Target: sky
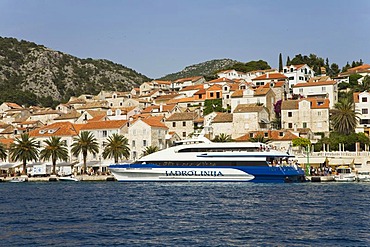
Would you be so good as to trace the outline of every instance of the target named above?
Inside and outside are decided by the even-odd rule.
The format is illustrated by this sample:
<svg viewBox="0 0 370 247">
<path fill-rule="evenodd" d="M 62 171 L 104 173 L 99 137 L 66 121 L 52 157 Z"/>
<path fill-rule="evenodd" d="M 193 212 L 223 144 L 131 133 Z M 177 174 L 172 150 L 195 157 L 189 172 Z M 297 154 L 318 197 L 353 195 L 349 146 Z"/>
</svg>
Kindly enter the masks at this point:
<svg viewBox="0 0 370 247">
<path fill-rule="evenodd" d="M 15 38 L 28 41 L 81 58 L 106 59 L 133 69 L 153 79 L 159 78 L 168 74 L 180 71 L 187 66 L 215 59 L 229 58 L 242 62 L 261 59 L 267 61 L 271 67 L 277 68 L 279 53 L 282 53 L 284 64 L 288 55 L 291 59 L 297 54 L 307 55 L 314 54 L 342 67 L 348 62 L 363 60 L 365 64 L 370 62 L 370 0 L 344 0 L 328 1 L 322 0 L 300 1 L 286 0 L 282 1 L 270 0 L 0 0 L 0 36 Z"/>
</svg>

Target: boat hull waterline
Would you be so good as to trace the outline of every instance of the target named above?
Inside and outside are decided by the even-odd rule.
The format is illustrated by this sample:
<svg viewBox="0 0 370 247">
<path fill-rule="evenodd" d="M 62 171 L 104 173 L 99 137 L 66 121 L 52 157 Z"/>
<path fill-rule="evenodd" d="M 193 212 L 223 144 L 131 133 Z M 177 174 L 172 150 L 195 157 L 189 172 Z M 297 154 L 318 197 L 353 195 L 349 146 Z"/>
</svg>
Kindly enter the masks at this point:
<svg viewBox="0 0 370 247">
<path fill-rule="evenodd" d="M 255 166 L 241 167 L 201 167 L 197 166 L 189 167 L 165 167 L 152 164 L 122 164 L 118 165 L 111 165 L 109 168 L 117 180 L 123 182 L 127 181 L 168 182 L 180 182 L 184 181 L 189 182 L 300 182 L 305 181 L 303 170 L 288 166 L 284 167 Z"/>
</svg>

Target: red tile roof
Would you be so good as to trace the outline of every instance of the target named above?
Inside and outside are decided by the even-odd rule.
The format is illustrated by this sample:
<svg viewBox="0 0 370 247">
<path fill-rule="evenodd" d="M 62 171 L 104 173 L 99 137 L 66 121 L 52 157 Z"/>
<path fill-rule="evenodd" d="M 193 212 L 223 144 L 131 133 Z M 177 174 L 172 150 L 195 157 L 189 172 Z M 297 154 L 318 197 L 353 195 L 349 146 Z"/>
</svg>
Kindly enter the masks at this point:
<svg viewBox="0 0 370 247">
<path fill-rule="evenodd" d="M 293 88 L 302 87 L 311 87 L 316 86 L 331 85 L 335 85 L 336 83 L 336 81 L 320 81 L 318 82 L 310 82 L 298 83 L 292 87 L 295 87 Z"/>
<path fill-rule="evenodd" d="M 261 80 L 278 79 L 287 79 L 287 78 L 284 74 L 278 73 L 272 73 L 268 74 L 264 74 L 260 76 L 253 79 L 251 80 L 254 81 Z"/>
</svg>

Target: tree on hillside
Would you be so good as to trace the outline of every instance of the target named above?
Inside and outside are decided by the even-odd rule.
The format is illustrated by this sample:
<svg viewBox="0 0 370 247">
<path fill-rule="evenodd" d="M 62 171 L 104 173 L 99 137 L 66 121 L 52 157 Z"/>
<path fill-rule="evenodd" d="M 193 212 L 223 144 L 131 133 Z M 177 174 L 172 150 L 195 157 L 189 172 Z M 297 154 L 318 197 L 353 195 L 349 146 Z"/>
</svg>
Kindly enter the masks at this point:
<svg viewBox="0 0 370 247">
<path fill-rule="evenodd" d="M 283 68 L 282 55 L 280 52 L 279 57 L 279 72 L 282 72 L 283 70 Z"/>
<path fill-rule="evenodd" d="M 217 112 L 224 112 L 228 110 L 223 109 L 222 106 L 222 99 L 213 99 L 211 100 L 205 100 L 204 105 L 203 114 L 204 116 L 210 114 L 208 113 Z"/>
<path fill-rule="evenodd" d="M 338 132 L 342 134 L 348 134 L 353 133 L 357 124 L 358 120 L 358 112 L 355 112 L 354 107 L 353 100 L 352 102 L 350 98 L 341 98 L 335 105 L 330 118 L 333 128 L 336 132 Z"/>
<path fill-rule="evenodd" d="M 87 173 L 87 164 L 86 166 L 87 157 L 88 153 L 97 154 L 99 150 L 99 145 L 96 138 L 94 136 L 91 132 L 87 131 L 82 131 L 78 136 L 78 137 L 73 138 L 74 142 L 72 143 L 72 147 L 71 151 L 74 156 L 78 156 L 81 152 L 83 156 L 83 169 L 82 173 L 85 174 Z"/>
<path fill-rule="evenodd" d="M 237 71 L 243 72 L 246 73 L 251 71 L 260 70 L 271 69 L 271 68 L 266 61 L 260 60 L 256 61 L 252 61 L 245 63 L 240 63 L 242 62 L 236 63 L 227 69 L 234 69 Z"/>
<path fill-rule="evenodd" d="M 370 90 L 370 76 L 366 75 L 363 79 L 361 83 L 358 83 L 358 84 L 354 86 L 354 91 L 358 92 L 362 92 Z"/>
<path fill-rule="evenodd" d="M 303 147 L 307 152 L 307 148 L 311 145 L 311 141 L 309 139 L 300 137 L 292 140 L 293 147 L 297 147 L 298 146 L 302 150 Z"/>
<path fill-rule="evenodd" d="M 28 134 L 29 133 L 25 133 L 20 136 L 21 137 L 16 137 L 14 143 L 11 145 L 10 150 L 10 155 L 12 160 L 17 161 L 22 161 L 22 169 L 23 167 L 22 175 L 26 175 L 27 173 L 27 169 L 26 167 L 27 161 L 33 161 L 31 160 L 37 161 L 39 156 L 38 145 L 35 139 L 36 138 L 30 138 Z"/>
<path fill-rule="evenodd" d="M 41 150 L 40 155 L 40 159 L 47 160 L 51 158 L 53 167 L 52 174 L 56 174 L 56 163 L 58 159 L 63 161 L 67 161 L 68 159 L 68 151 L 65 142 L 61 141 L 61 137 L 52 136 L 48 139 L 43 141 L 47 145 Z"/>
<path fill-rule="evenodd" d="M 128 142 L 128 139 L 122 135 L 116 134 L 116 133 L 111 136 L 108 137 L 107 142 L 103 142 L 104 150 L 102 154 L 104 159 L 109 158 L 114 158 L 114 163 L 118 163 L 120 158 L 121 160 L 124 156 L 124 158 L 128 159 L 130 155 L 130 150 Z"/>
</svg>

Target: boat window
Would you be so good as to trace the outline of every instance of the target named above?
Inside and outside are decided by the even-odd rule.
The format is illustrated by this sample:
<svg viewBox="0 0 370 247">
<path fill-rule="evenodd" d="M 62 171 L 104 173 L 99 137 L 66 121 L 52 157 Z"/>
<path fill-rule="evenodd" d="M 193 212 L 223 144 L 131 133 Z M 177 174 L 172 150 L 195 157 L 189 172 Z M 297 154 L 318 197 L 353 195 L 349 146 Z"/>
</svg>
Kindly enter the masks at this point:
<svg viewBox="0 0 370 247">
<path fill-rule="evenodd" d="M 155 164 L 161 166 L 197 166 L 195 167 L 203 166 L 207 166 L 205 167 L 212 166 L 267 166 L 267 162 L 265 161 L 231 161 L 233 162 L 227 161 L 208 161 L 204 162 L 200 161 L 147 161 L 144 163 L 149 164 Z M 138 161 L 134 163 L 137 164 L 143 164 L 143 162 Z"/>
<path fill-rule="evenodd" d="M 254 152 L 259 151 L 259 148 L 255 147 L 234 147 L 230 148 L 224 147 L 217 147 L 219 148 L 213 147 L 206 147 L 202 148 L 186 148 L 178 150 L 179 153 L 194 152 L 224 152 L 237 151 L 241 151 Z"/>
</svg>

